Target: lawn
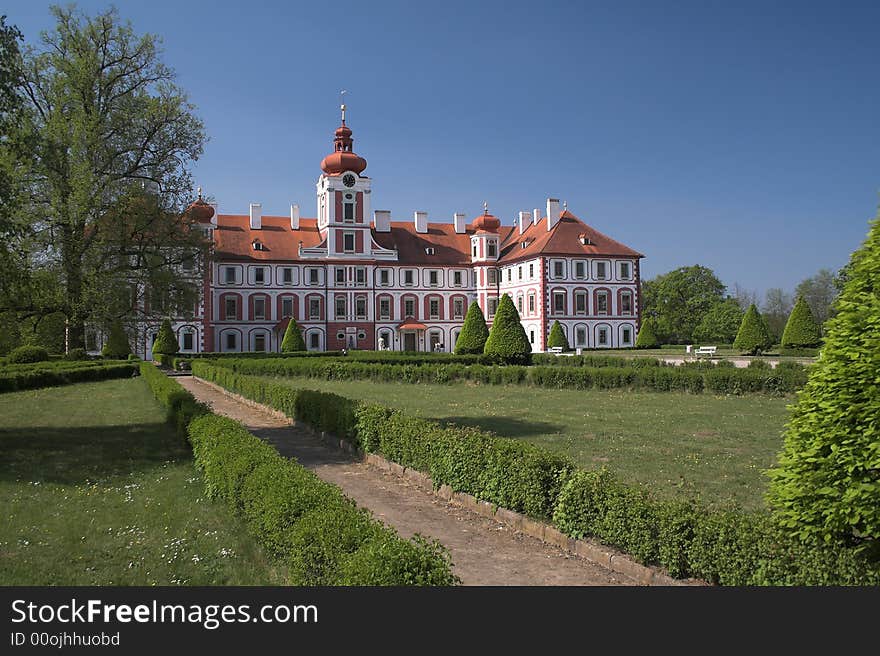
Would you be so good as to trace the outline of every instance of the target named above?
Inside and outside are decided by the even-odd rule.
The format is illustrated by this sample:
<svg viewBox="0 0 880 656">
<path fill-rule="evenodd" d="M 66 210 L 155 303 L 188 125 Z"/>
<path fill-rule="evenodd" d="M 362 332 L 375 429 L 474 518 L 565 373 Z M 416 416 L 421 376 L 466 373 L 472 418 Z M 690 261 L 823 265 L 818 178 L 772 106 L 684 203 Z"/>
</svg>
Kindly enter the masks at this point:
<svg viewBox="0 0 880 656">
<path fill-rule="evenodd" d="M 506 436 L 524 440 L 569 456 L 584 468 L 606 467 L 630 483 L 643 483 L 663 497 L 694 494 L 707 504 L 720 505 L 731 502 L 750 509 L 762 508 L 767 482 L 763 471 L 774 464 L 782 443 L 781 433 L 787 418 L 786 406 L 792 400 L 759 396 L 731 397 L 609 390 L 550 390 L 513 386 L 457 384 L 446 386 L 286 378 L 291 386 L 322 390 L 403 409 L 422 417 L 479 427 Z"/>
<path fill-rule="evenodd" d="M 0 498 L 0 585 L 255 585 L 281 583 L 281 574 L 268 564 L 258 546 L 224 505 L 205 499 L 202 478 L 194 468 L 188 446 L 163 422 L 164 412 L 141 379 L 126 379 L 4 394 L 0 396 Z"/>
</svg>

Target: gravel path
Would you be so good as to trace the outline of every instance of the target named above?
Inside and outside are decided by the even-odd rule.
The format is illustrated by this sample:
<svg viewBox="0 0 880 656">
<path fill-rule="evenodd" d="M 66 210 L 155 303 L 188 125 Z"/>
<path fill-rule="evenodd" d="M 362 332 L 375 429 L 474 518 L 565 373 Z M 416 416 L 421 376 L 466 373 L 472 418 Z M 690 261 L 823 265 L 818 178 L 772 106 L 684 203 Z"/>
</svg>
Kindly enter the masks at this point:
<svg viewBox="0 0 880 656">
<path fill-rule="evenodd" d="M 294 458 L 322 478 L 337 485 L 361 506 L 370 509 L 375 516 L 407 537 L 417 533 L 436 538 L 450 550 L 456 573 L 465 585 L 635 585 L 631 579 L 531 537 L 518 533 L 503 525 L 440 499 L 409 484 L 407 480 L 367 465 L 348 454 L 328 448 L 305 427 L 291 424 L 267 411 L 247 405 L 191 377 L 181 376 L 176 379 L 200 400 L 209 404 L 215 412 L 240 421 L 254 433 L 274 445 L 283 455 Z"/>
</svg>

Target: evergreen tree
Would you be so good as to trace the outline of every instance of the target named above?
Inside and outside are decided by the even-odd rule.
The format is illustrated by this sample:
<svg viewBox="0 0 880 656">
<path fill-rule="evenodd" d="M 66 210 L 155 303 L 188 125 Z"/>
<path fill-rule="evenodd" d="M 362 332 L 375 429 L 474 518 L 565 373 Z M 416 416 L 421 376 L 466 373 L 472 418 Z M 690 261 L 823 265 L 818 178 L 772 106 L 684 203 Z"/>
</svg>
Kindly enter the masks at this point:
<svg viewBox="0 0 880 656">
<path fill-rule="evenodd" d="M 105 358 L 120 359 L 126 359 L 131 352 L 129 340 L 121 321 L 117 319 L 111 325 L 107 341 L 103 347 L 101 353 Z"/>
<path fill-rule="evenodd" d="M 484 354 L 505 364 L 531 364 L 531 346 L 522 324 L 516 307 L 508 294 L 504 294 L 501 298 L 493 320 L 493 324 L 485 344 Z"/>
<path fill-rule="evenodd" d="M 742 320 L 740 327 L 733 344 L 734 348 L 752 355 L 768 349 L 772 346 L 772 340 L 766 323 L 753 303 L 749 308 Z"/>
<path fill-rule="evenodd" d="M 782 337 L 781 344 L 784 348 L 806 348 L 819 346 L 820 341 L 820 329 L 814 318 L 811 310 L 804 298 L 799 296 L 785 326 Z"/>
<path fill-rule="evenodd" d="M 561 326 L 557 319 L 553 324 L 549 333 L 547 344 L 548 348 L 561 347 L 565 351 L 570 350 L 569 342 Z"/>
<path fill-rule="evenodd" d="M 880 434 L 880 220 L 880 216 L 872 224 L 867 240 L 852 258 L 846 281 L 835 305 L 836 315 L 825 324 L 825 342 L 817 363 L 810 368 L 808 381 L 793 407 L 778 467 L 771 471 L 770 503 L 779 522 L 802 538 L 834 543 L 853 544 L 874 549 L 875 557 L 880 546 L 880 477 L 878 473 Z"/>
<path fill-rule="evenodd" d="M 281 348 L 281 352 L 294 352 L 307 350 L 301 331 L 294 318 L 291 317 L 283 337 Z"/>
<path fill-rule="evenodd" d="M 653 318 L 649 317 L 643 320 L 636 341 L 636 348 L 659 348 L 661 344 L 656 335 Z"/>
<path fill-rule="evenodd" d="M 463 324 L 462 329 L 455 343 L 454 352 L 457 355 L 470 354 L 482 354 L 489 332 L 481 309 L 478 303 L 475 301 L 470 304 Z"/>
<path fill-rule="evenodd" d="M 156 340 L 153 345 L 152 351 L 154 355 L 160 354 L 165 355 L 173 355 L 178 353 L 179 349 L 177 338 L 172 328 L 170 319 L 166 318 L 162 324 Z"/>
</svg>

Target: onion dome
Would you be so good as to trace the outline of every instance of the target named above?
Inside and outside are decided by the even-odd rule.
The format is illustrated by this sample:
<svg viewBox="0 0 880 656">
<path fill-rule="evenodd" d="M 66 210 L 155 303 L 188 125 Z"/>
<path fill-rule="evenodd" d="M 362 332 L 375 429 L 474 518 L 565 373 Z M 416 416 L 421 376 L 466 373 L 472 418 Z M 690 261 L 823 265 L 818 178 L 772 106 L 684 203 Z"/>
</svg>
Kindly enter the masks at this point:
<svg viewBox="0 0 880 656">
<path fill-rule="evenodd" d="M 214 208 L 205 202 L 202 197 L 201 188 L 198 188 L 198 199 L 190 204 L 185 211 L 185 215 L 193 219 L 198 222 L 209 222 L 212 218 L 214 214 Z"/>
<path fill-rule="evenodd" d="M 326 174 L 333 175 L 339 174 L 345 171 L 351 171 L 359 175 L 365 170 L 367 163 L 365 159 L 355 154 L 352 149 L 353 142 L 351 129 L 345 125 L 345 105 L 342 105 L 342 125 L 335 131 L 334 144 L 334 152 L 326 156 L 321 163 L 321 168 Z"/>
<path fill-rule="evenodd" d="M 478 231 L 496 233 L 501 225 L 500 219 L 488 213 L 488 207 L 487 203 L 484 203 L 484 210 L 483 214 L 475 219 L 472 223 L 473 228 Z"/>
</svg>

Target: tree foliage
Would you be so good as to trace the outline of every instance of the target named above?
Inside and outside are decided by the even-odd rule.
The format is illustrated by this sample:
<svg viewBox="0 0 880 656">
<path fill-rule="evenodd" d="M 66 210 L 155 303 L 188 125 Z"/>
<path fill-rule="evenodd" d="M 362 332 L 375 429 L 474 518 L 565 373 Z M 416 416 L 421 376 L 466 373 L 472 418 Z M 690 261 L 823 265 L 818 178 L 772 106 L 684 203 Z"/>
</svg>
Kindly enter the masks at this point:
<svg viewBox="0 0 880 656">
<path fill-rule="evenodd" d="M 781 341 L 782 348 L 809 348 L 818 346 L 821 341 L 821 331 L 813 316 L 809 306 L 802 297 L 798 297 L 785 326 Z"/>
<path fill-rule="evenodd" d="M 548 338 L 547 344 L 548 348 L 560 347 L 565 351 L 570 350 L 570 346 L 564 331 L 558 321 L 556 319 L 551 327 Z"/>
<path fill-rule="evenodd" d="M 152 354 L 173 355 L 179 352 L 179 346 L 177 338 L 172 328 L 170 319 L 166 318 L 163 322 L 152 348 Z"/>
<path fill-rule="evenodd" d="M 880 373 L 880 220 L 879 216 L 872 224 L 866 242 L 853 255 L 846 282 L 836 304 L 837 314 L 826 323 L 825 342 L 818 362 L 810 368 L 809 380 L 794 405 L 778 467 L 771 471 L 770 503 L 779 522 L 801 537 L 877 548 L 880 543 Z"/>
<path fill-rule="evenodd" d="M 108 339 L 102 349 L 101 353 L 105 358 L 122 359 L 126 359 L 131 352 L 129 340 L 121 320 L 117 319 L 111 323 Z M 155 345 L 153 350 L 155 351 Z"/>
<path fill-rule="evenodd" d="M 786 323 L 793 307 L 793 298 L 781 288 L 771 288 L 766 291 L 764 303 L 762 307 L 761 312 L 767 323 L 771 335 L 777 342 L 781 339 Z"/>
<path fill-rule="evenodd" d="M 674 270 L 643 283 L 644 316 L 655 318 L 655 328 L 658 338 L 665 343 L 689 343 L 693 341 L 693 333 L 701 318 L 718 302 L 723 300 L 725 287 L 710 269 L 699 265 L 695 265 Z"/>
<path fill-rule="evenodd" d="M 508 294 L 504 294 L 501 298 L 493 320 L 492 326 L 485 344 L 484 354 L 507 364 L 531 364 L 531 346 L 522 324 L 515 305 Z"/>
<path fill-rule="evenodd" d="M 282 352 L 295 352 L 307 350 L 300 328 L 293 317 L 291 317 L 286 329 L 282 340 L 281 349 Z"/>
<path fill-rule="evenodd" d="M 482 354 L 489 334 L 489 330 L 486 324 L 481 308 L 477 302 L 473 301 L 470 305 L 466 314 L 460 334 L 459 334 L 454 347 L 454 353 L 458 355 L 469 354 Z"/>
<path fill-rule="evenodd" d="M 654 319 L 650 317 L 643 319 L 638 335 L 635 346 L 638 348 L 658 348 L 661 344 L 655 333 L 654 323 Z"/>
<path fill-rule="evenodd" d="M 735 339 L 742 321 L 744 314 L 738 302 L 734 298 L 729 298 L 714 305 L 701 319 L 694 332 L 694 341 L 701 343 L 713 342 L 727 344 L 731 344 Z"/>
<path fill-rule="evenodd" d="M 774 344 L 766 323 L 753 303 L 744 315 L 733 344 L 734 348 L 746 353 L 754 355 L 766 350 Z"/>
<path fill-rule="evenodd" d="M 835 274 L 828 269 L 820 269 L 815 275 L 802 281 L 795 290 L 795 295 L 803 297 L 808 304 L 816 321 L 821 327 L 833 313 L 833 306 L 838 293 Z M 845 267 L 841 273 L 845 276 Z"/>
</svg>

